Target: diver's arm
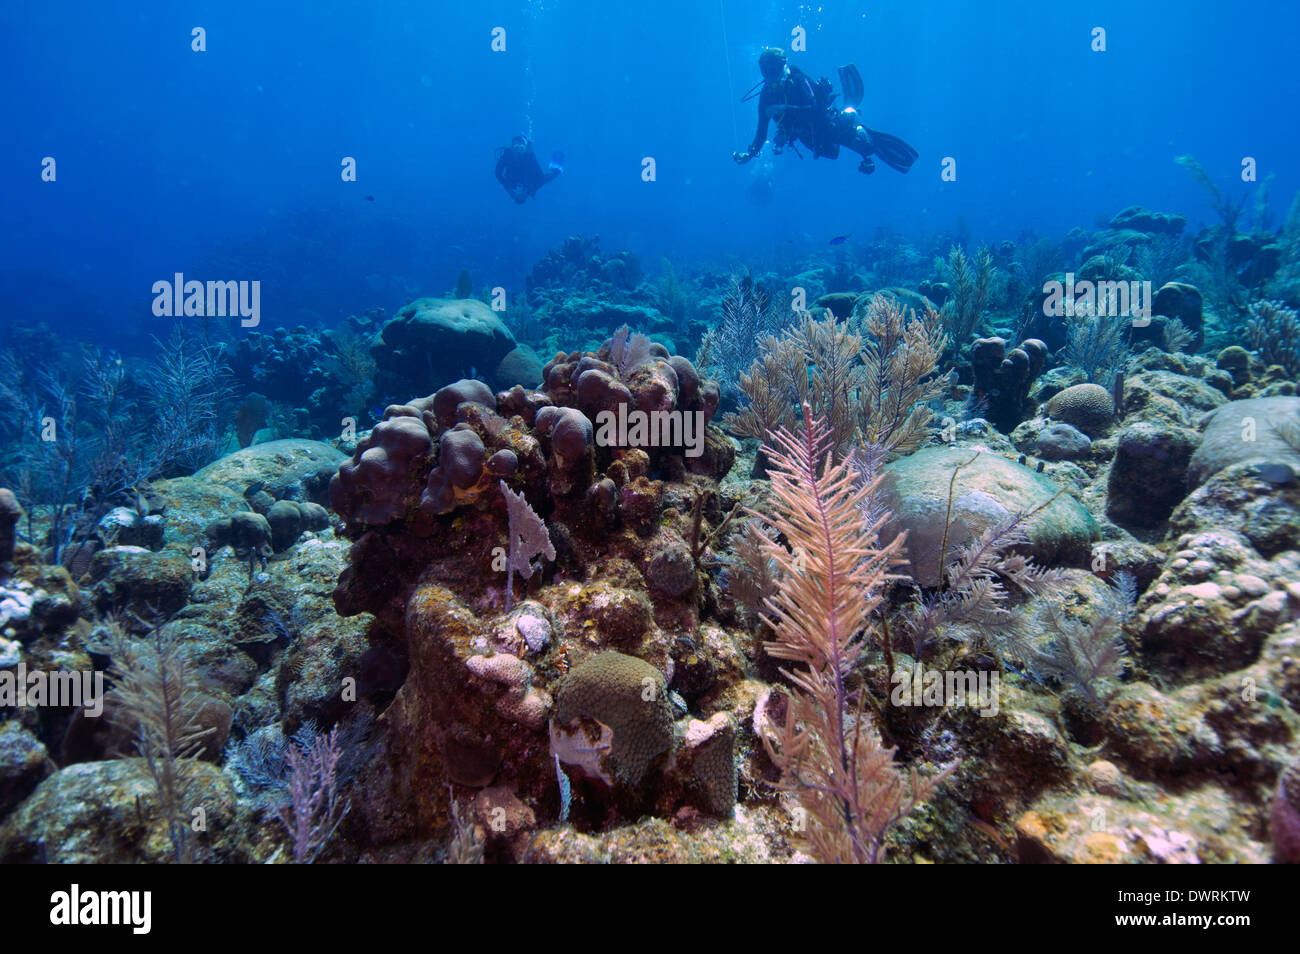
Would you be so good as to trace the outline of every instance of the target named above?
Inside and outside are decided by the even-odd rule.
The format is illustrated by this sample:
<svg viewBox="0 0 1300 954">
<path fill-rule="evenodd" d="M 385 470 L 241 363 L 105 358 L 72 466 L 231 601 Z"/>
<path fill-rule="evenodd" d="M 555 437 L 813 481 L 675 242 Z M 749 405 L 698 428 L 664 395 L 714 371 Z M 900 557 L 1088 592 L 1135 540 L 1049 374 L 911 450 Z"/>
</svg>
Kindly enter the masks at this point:
<svg viewBox="0 0 1300 954">
<path fill-rule="evenodd" d="M 767 107 L 765 103 L 766 95 L 760 95 L 758 111 L 758 124 L 754 139 L 745 153 L 733 153 L 733 159 L 738 163 L 742 164 L 756 157 L 761 151 L 767 139 L 767 131 L 770 120 Z"/>
<path fill-rule="evenodd" d="M 505 177 L 504 172 L 506 165 L 506 160 L 504 156 L 497 161 L 495 169 L 495 176 L 502 186 L 509 189 L 510 187 Z"/>
<path fill-rule="evenodd" d="M 760 95 L 759 107 L 758 126 L 754 137 L 748 149 L 748 154 L 750 158 L 756 157 L 761 151 L 766 141 L 770 119 L 768 105 L 765 101 L 767 97 Z"/>
</svg>

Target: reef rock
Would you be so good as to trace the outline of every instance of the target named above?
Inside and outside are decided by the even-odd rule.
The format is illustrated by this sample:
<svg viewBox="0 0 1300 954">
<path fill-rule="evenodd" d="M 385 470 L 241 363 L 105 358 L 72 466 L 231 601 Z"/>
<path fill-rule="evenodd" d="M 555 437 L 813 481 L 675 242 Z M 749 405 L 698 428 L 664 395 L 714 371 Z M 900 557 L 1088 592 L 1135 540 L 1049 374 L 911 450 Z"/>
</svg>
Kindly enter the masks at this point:
<svg viewBox="0 0 1300 954">
<path fill-rule="evenodd" d="M 1052 423 L 1038 431 L 1036 446 L 1038 456 L 1044 460 L 1051 461 L 1076 459 L 1086 457 L 1091 449 L 1092 441 L 1086 434 L 1071 425 L 1063 423 Z"/>
<path fill-rule="evenodd" d="M 0 488 L 0 563 L 8 562 L 13 555 L 16 536 L 15 527 L 23 512 L 14 494 L 8 489 Z"/>
<path fill-rule="evenodd" d="M 885 540 L 904 529 L 909 533 L 905 546 L 914 577 L 925 587 L 939 583 L 940 550 L 948 517 L 950 486 L 952 497 L 952 522 L 947 535 L 950 562 L 958 548 L 974 540 L 987 529 L 1019 513 L 1029 515 L 1023 527 L 1028 537 L 1028 553 L 1044 565 L 1086 565 L 1092 542 L 1100 536 L 1096 521 L 1075 498 L 1062 493 L 1050 480 L 1021 465 L 994 454 L 955 448 L 927 448 L 887 465 L 882 490 L 882 503 L 893 513 L 883 532 Z"/>
<path fill-rule="evenodd" d="M 1219 529 L 1239 533 L 1261 554 L 1271 556 L 1285 550 L 1300 550 L 1300 480 L 1289 465 L 1258 463 L 1239 463 L 1217 472 L 1182 501 L 1169 518 L 1170 533 L 1191 533 Z"/>
<path fill-rule="evenodd" d="M 16 720 L 0 722 L 0 820 L 8 815 L 13 808 L 23 801 L 42 780 L 56 769 L 43 744 Z"/>
<path fill-rule="evenodd" d="M 1263 560 L 1244 537 L 1228 530 L 1210 530 L 1196 534 L 1179 536 L 1174 556 L 1140 601 L 1134 627 L 1139 635 L 1142 654 L 1150 668 L 1179 683 L 1245 668 L 1256 660 L 1269 633 L 1294 617 L 1294 603 L 1286 590 L 1273 588 L 1272 579 L 1280 583 L 1292 574 Z"/>
<path fill-rule="evenodd" d="M 160 863 L 173 860 L 167 822 L 158 811 L 156 789 L 142 759 L 76 763 L 45 779 L 0 829 L 0 863 L 100 864 L 125 862 Z M 213 764 L 198 762 L 186 767 L 193 775 L 194 797 L 205 810 L 206 832 L 187 832 L 195 862 L 240 862 L 248 859 L 237 839 L 235 794 L 228 778 Z"/>
<path fill-rule="evenodd" d="M 275 500 L 284 499 L 324 503 L 329 482 L 338 466 L 347 457 L 330 445 L 315 441 L 296 439 L 285 439 L 258 444 L 228 455 L 194 473 L 194 479 L 202 483 L 228 489 L 242 496 L 251 486 L 257 486 Z"/>
<path fill-rule="evenodd" d="M 1189 479 L 1193 487 L 1203 484 L 1216 473 L 1234 464 L 1254 462 L 1277 469 L 1280 477 L 1283 469 L 1290 469 L 1300 475 L 1300 397 L 1283 397 L 1258 398 L 1227 403 L 1207 416 L 1204 436 L 1189 465 Z"/>
<path fill-rule="evenodd" d="M 1167 519 L 1187 491 L 1186 476 L 1188 465 L 1197 443 L 1197 434 L 1186 429 L 1138 422 L 1123 429 L 1118 435 L 1116 452 L 1108 477 L 1107 516 L 1122 526 L 1152 528 Z"/>
</svg>

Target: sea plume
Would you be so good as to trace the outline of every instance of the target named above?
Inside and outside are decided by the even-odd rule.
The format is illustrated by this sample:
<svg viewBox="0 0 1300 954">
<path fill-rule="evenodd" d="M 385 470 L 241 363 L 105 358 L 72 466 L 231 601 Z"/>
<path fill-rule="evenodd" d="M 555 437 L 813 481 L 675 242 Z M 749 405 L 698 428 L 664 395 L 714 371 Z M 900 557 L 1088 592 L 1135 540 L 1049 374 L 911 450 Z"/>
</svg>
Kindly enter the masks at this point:
<svg viewBox="0 0 1300 954">
<path fill-rule="evenodd" d="M 778 637 L 765 645 L 770 655 L 799 665 L 784 671 L 792 685 L 783 725 L 769 725 L 763 735 L 764 746 L 781 773 L 780 788 L 797 796 L 805 817 L 800 847 L 822 863 L 874 863 L 880 860 L 884 838 L 892 826 L 932 793 L 946 773 L 927 780 L 904 772 L 893 762 L 895 750 L 885 746 L 864 713 L 865 692 L 856 675 L 874 633 L 876 612 L 892 565 L 900 562 L 901 537 L 881 546 L 878 523 L 863 522 L 878 482 L 860 483 L 850 463 L 829 461 L 834 435 L 804 404 L 802 430 L 796 435 L 784 429 L 771 435 L 772 444 L 763 449 L 770 462 L 774 514 L 765 518 L 790 546 L 770 541 L 767 549 L 781 571 L 778 591 L 765 601 L 764 620 Z"/>
<path fill-rule="evenodd" d="M 119 726 L 135 733 L 137 751 L 144 760 L 154 784 L 159 809 L 167 825 L 176 864 L 191 861 L 190 814 L 199 797 L 198 777 L 193 770 L 199 753 L 213 729 L 204 726 L 201 717 L 205 702 L 196 672 L 180 640 L 155 626 L 144 639 L 130 640 L 116 623 L 110 625 L 108 635 L 113 652 L 116 706 L 112 717 Z"/>
<path fill-rule="evenodd" d="M 835 459 L 842 459 L 860 440 L 881 446 L 887 454 L 904 455 L 923 445 L 929 437 L 931 413 L 927 405 L 943 393 L 944 382 L 933 374 L 948 340 L 939 315 L 931 309 L 919 316 L 892 297 L 878 294 L 861 307 L 861 315 L 840 321 L 828 309 L 820 319 L 807 312 L 798 312 L 798 321 L 785 329 L 780 339 L 769 336 L 759 342 L 760 355 L 737 382 L 745 401 L 738 412 L 724 415 L 724 425 L 733 435 L 763 439 L 780 428 L 797 429 L 801 405 L 807 404 L 829 433 Z"/>
</svg>

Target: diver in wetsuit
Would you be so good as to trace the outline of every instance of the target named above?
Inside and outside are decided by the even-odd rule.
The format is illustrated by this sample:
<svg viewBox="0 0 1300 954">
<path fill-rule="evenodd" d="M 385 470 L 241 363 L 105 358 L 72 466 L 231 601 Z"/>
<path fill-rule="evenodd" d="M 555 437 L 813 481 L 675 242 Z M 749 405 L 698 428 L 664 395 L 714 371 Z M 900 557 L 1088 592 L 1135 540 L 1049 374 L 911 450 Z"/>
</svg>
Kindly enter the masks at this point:
<svg viewBox="0 0 1300 954">
<path fill-rule="evenodd" d="M 542 170 L 528 139 L 521 134 L 514 137 L 510 146 L 498 149 L 495 176 L 517 204 L 522 204 L 530 197 L 534 197 L 539 188 L 558 177 L 563 171 L 563 155 L 555 152 L 546 170 Z"/>
<path fill-rule="evenodd" d="M 899 137 L 868 129 L 862 125 L 855 106 L 861 101 L 862 83 L 855 66 L 841 67 L 840 74 L 846 105 L 842 110 L 832 104 L 836 96 L 825 79 L 815 83 L 799 67 L 788 67 L 784 51 L 769 47 L 759 57 L 759 67 L 763 77 L 758 108 L 758 128 L 746 153 L 732 153 L 736 163 L 744 164 L 758 155 L 767 139 L 769 123 L 775 119 L 777 129 L 773 139 L 774 152 L 780 154 L 788 144 L 798 152 L 795 142 L 802 142 L 815 157 L 837 158 L 840 147 L 847 147 L 863 157 L 858 170 L 868 175 L 875 170 L 874 155 L 900 172 L 907 172 L 919 154 Z M 755 93 L 752 89 L 745 100 Z"/>
</svg>

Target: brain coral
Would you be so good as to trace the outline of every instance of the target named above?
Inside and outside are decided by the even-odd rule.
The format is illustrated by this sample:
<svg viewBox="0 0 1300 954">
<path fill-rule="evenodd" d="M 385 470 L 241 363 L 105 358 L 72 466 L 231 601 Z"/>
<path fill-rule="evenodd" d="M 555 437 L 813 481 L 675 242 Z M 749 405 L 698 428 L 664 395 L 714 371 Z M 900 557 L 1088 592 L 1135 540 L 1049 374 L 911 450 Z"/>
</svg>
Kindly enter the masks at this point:
<svg viewBox="0 0 1300 954">
<path fill-rule="evenodd" d="M 617 652 L 604 652 L 568 672 L 557 693 L 554 727 L 566 727 L 579 718 L 591 719 L 612 730 L 612 743 L 601 767 L 606 776 L 630 787 L 639 785 L 655 761 L 672 747 L 673 727 L 665 680 L 656 668 L 645 661 Z"/>
<path fill-rule="evenodd" d="M 1096 384 L 1079 384 L 1064 389 L 1049 400 L 1046 406 L 1046 412 L 1052 419 L 1063 421 L 1076 427 L 1093 437 L 1111 421 L 1114 415 L 1114 399 L 1107 389 Z"/>
</svg>

